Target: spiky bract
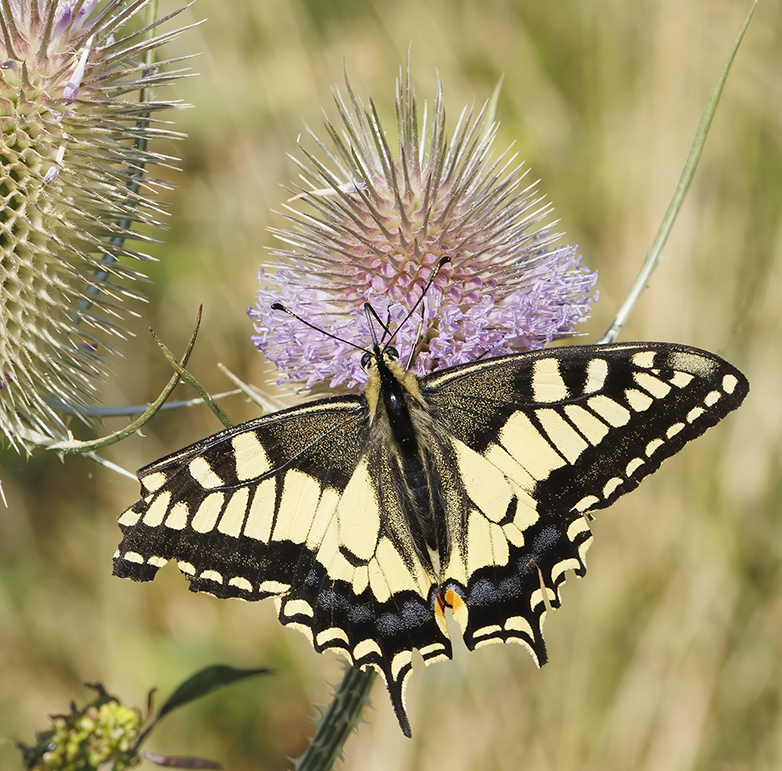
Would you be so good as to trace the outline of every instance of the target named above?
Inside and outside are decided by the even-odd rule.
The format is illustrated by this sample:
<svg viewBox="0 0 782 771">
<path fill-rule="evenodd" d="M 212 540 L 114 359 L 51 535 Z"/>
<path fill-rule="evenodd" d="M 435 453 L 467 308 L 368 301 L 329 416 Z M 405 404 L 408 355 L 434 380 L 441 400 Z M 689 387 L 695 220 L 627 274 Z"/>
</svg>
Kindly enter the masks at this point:
<svg viewBox="0 0 782 771">
<path fill-rule="evenodd" d="M 0 0 L 0 357 L 0 432 L 19 448 L 66 435 L 62 411 L 84 415 L 84 406 L 93 403 L 107 366 L 104 354 L 117 346 L 124 336 L 120 306 L 124 298 L 140 296 L 130 284 L 141 275 L 128 263 L 149 257 L 124 245 L 127 238 L 150 240 L 132 228 L 138 224 L 157 225 L 160 211 L 149 195 L 155 193 L 155 182 L 144 178 L 144 166 L 169 163 L 170 159 L 147 150 L 148 139 L 177 136 L 148 116 L 174 104 L 151 100 L 145 89 L 166 85 L 182 73 L 160 71 L 167 61 L 151 67 L 143 63 L 145 54 L 174 38 L 181 30 L 157 34 L 157 22 L 145 29 L 142 17 L 149 0 L 77 0 Z"/>
</svg>

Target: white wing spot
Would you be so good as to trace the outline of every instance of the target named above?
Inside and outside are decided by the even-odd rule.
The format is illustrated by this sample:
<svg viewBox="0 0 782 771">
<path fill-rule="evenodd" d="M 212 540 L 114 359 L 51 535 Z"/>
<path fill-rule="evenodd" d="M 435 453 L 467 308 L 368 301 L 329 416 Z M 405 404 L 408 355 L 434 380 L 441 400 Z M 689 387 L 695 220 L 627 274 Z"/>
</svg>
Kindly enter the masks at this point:
<svg viewBox="0 0 782 771">
<path fill-rule="evenodd" d="M 599 502 L 599 498 L 593 495 L 590 495 L 583 498 L 577 503 L 572 507 L 572 510 L 581 513 L 586 511 L 592 507 Z"/>
<path fill-rule="evenodd" d="M 526 633 L 532 638 L 534 638 L 533 629 L 525 617 L 521 616 L 514 616 L 507 619 L 505 623 L 505 629 L 509 631 L 518 631 Z"/>
<path fill-rule="evenodd" d="M 586 438 L 593 445 L 598 445 L 609 431 L 609 426 L 583 407 L 578 405 L 565 405 L 564 409 L 567 416 L 575 426 Z"/>
<path fill-rule="evenodd" d="M 606 395 L 600 394 L 588 399 L 588 406 L 608 423 L 614 427 L 620 427 L 626 424 L 630 419 L 631 414 L 628 410 Z"/>
<path fill-rule="evenodd" d="M 271 470 L 271 465 L 267 454 L 257 437 L 254 431 L 247 431 L 233 437 L 231 441 L 234 453 L 235 463 L 235 471 L 237 478 L 241 481 L 248 481 L 257 478 Z"/>
<path fill-rule="evenodd" d="M 185 561 L 178 561 L 177 563 L 178 567 L 182 573 L 189 575 L 195 575 L 196 571 L 195 567 L 192 564 Z"/>
<path fill-rule="evenodd" d="M 168 561 L 168 559 L 158 556 L 152 556 L 147 559 L 147 563 L 156 567 L 163 567 Z"/>
<path fill-rule="evenodd" d="M 676 371 L 673 376 L 669 380 L 669 382 L 676 387 L 683 388 L 687 386 L 694 378 L 694 376 L 686 372 Z"/>
<path fill-rule="evenodd" d="M 643 459 L 636 457 L 631 460 L 626 467 L 625 474 L 627 477 L 631 477 L 636 470 L 644 465 L 645 461 Z"/>
<path fill-rule="evenodd" d="M 707 407 L 712 407 L 721 397 L 720 392 L 716 391 L 712 391 L 705 397 L 704 402 Z"/>
<path fill-rule="evenodd" d="M 309 617 L 314 617 L 314 612 L 312 607 L 306 600 L 300 599 L 293 599 L 284 602 L 283 611 L 287 616 L 294 616 L 301 615 Z"/>
<path fill-rule="evenodd" d="M 557 358 L 551 357 L 545 357 L 535 361 L 533 366 L 532 381 L 532 388 L 535 401 L 542 403 L 558 402 L 568 398 L 569 393 L 559 371 L 559 363 Z"/>
<path fill-rule="evenodd" d="M 682 423 L 675 423 L 668 429 L 666 433 L 666 437 L 670 439 L 681 431 L 686 425 Z"/>
<path fill-rule="evenodd" d="M 365 458 L 358 466 L 349 481 L 337 506 L 336 514 L 338 519 L 340 543 L 359 559 L 369 560 L 375 552 L 379 532 L 381 513 L 375 486 L 369 472 Z"/>
<path fill-rule="evenodd" d="M 557 563 L 552 567 L 551 574 L 552 581 L 556 584 L 560 575 L 568 570 L 576 570 L 582 567 L 580 560 L 575 558 L 568 558 Z"/>
<path fill-rule="evenodd" d="M 420 648 L 419 651 L 426 666 L 436 662 L 450 659 L 450 656 L 446 653 L 445 648 L 441 643 L 436 643 Z"/>
<path fill-rule="evenodd" d="M 314 477 L 296 469 L 292 469 L 285 474 L 281 499 L 276 517 L 276 522 L 272 536 L 272 540 L 279 541 L 288 540 L 296 544 L 304 543 L 312 525 L 313 515 L 317 507 L 321 492 L 321 486 Z"/>
<path fill-rule="evenodd" d="M 523 532 L 515 522 L 502 526 L 502 530 L 504 535 L 510 544 L 521 549 L 525 543 Z"/>
<path fill-rule="evenodd" d="M 391 665 L 392 679 L 396 680 L 400 672 L 412 662 L 412 655 L 410 651 L 405 651 L 403 650 L 396 654 L 393 659 Z"/>
<path fill-rule="evenodd" d="M 165 484 L 168 479 L 167 475 L 162 472 L 156 472 L 147 475 L 140 480 L 142 487 L 148 492 L 155 492 L 161 488 Z"/>
<path fill-rule="evenodd" d="M 692 423 L 703 414 L 704 414 L 705 410 L 699 407 L 695 407 L 687 414 L 686 418 L 687 422 Z"/>
<path fill-rule="evenodd" d="M 575 541 L 578 535 L 585 531 L 590 531 L 588 523 L 585 517 L 581 516 L 572 521 L 567 530 L 567 536 L 570 541 Z M 596 497 L 594 501 L 598 501 Z"/>
<path fill-rule="evenodd" d="M 636 389 L 628 389 L 625 393 L 626 398 L 632 409 L 637 412 L 645 411 L 654 401 L 649 395 Z"/>
<path fill-rule="evenodd" d="M 334 627 L 327 629 L 320 632 L 315 639 L 317 646 L 325 646 L 326 644 L 335 640 L 339 640 L 347 643 L 348 639 L 347 634 L 341 629 L 337 627 Z"/>
<path fill-rule="evenodd" d="M 494 639 L 485 639 L 495 636 L 503 630 L 499 625 L 493 624 L 478 629 L 473 633 L 473 637 L 476 642 L 475 648 L 501 641 Z"/>
<path fill-rule="evenodd" d="M 215 526 L 224 502 L 225 494 L 221 492 L 216 492 L 208 495 L 204 498 L 194 515 L 190 526 L 196 531 L 200 533 L 207 533 L 213 530 Z"/>
<path fill-rule="evenodd" d="M 456 452 L 460 476 L 469 496 L 487 518 L 494 522 L 502 520 L 514 495 L 512 490 L 504 473 L 479 453 L 474 451 L 458 440 L 452 439 L 452 444 Z"/>
<path fill-rule="evenodd" d="M 634 354 L 632 357 L 632 363 L 636 366 L 646 369 L 651 369 L 654 365 L 655 352 L 651 350 L 647 350 Z"/>
<path fill-rule="evenodd" d="M 223 584 L 223 576 L 216 571 L 212 570 L 206 570 L 201 573 L 199 577 L 200 579 L 209 580 L 219 584 Z"/>
<path fill-rule="evenodd" d="M 541 423 L 551 442 L 556 448 L 570 463 L 574 463 L 589 445 L 583 438 L 566 420 L 556 409 L 541 409 L 536 412 L 536 416 Z"/>
<path fill-rule="evenodd" d="M 188 464 L 188 469 L 193 479 L 206 489 L 212 489 L 220 487 L 224 485 L 223 481 L 214 471 L 206 459 L 202 456 L 197 456 Z"/>
<path fill-rule="evenodd" d="M 228 585 L 236 587 L 244 591 L 251 592 L 253 587 L 250 581 L 243 577 L 239 576 L 235 576 L 229 580 Z"/>
<path fill-rule="evenodd" d="M 636 382 L 641 388 L 657 398 L 664 398 L 670 392 L 671 388 L 668 384 L 651 374 L 644 372 L 634 372 L 633 377 Z"/>
<path fill-rule="evenodd" d="M 530 596 L 530 607 L 534 610 L 538 605 L 543 604 L 545 605 L 546 601 L 550 602 L 556 599 L 556 593 L 548 587 L 542 584 L 541 587 L 532 592 Z M 542 623 L 543 619 L 541 619 L 541 629 L 542 627 Z M 545 611 L 543 615 L 545 618 Z"/>
<path fill-rule="evenodd" d="M 353 654 L 354 660 L 359 660 L 374 654 L 382 658 L 382 652 L 377 642 L 371 639 L 365 639 L 358 643 L 353 650 Z"/>
<path fill-rule="evenodd" d="M 589 361 L 587 367 L 587 380 L 584 389 L 584 394 L 594 393 L 599 391 L 603 388 L 608 372 L 608 362 L 604 359 L 596 358 Z"/>
<path fill-rule="evenodd" d="M 646 447 L 645 453 L 647 457 L 651 457 L 654 452 L 665 444 L 661 439 L 657 438 L 649 442 Z"/>
<path fill-rule="evenodd" d="M 144 557 L 140 554 L 135 552 L 130 551 L 123 554 L 123 559 L 129 562 L 143 564 L 145 561 Z"/>
<path fill-rule="evenodd" d="M 526 415 L 519 411 L 514 413 L 506 422 L 500 433 L 499 439 L 501 444 L 513 458 L 536 480 L 545 480 L 553 470 L 565 465 L 565 460 L 554 449 L 548 441 L 532 423 Z"/>
<path fill-rule="evenodd" d="M 269 541 L 274 515 L 276 485 L 274 477 L 270 477 L 257 486 L 251 503 L 247 519 L 245 523 L 243 532 L 245 536 L 265 543 Z"/>
<path fill-rule="evenodd" d="M 181 530 L 185 528 L 188 520 L 189 510 L 187 503 L 183 501 L 177 501 L 171 508 L 164 524 L 168 528 L 175 530 Z"/>
<path fill-rule="evenodd" d="M 259 588 L 259 592 L 270 594 L 275 594 L 280 595 L 289 591 L 291 587 L 287 584 L 277 581 L 269 580 L 260 584 Z"/>
<path fill-rule="evenodd" d="M 128 508 L 118 519 L 118 523 L 123 526 L 133 526 L 141 519 L 141 513 L 136 511 L 132 508 Z"/>
<path fill-rule="evenodd" d="M 603 494 L 604 498 L 608 499 L 618 487 L 622 484 L 623 480 L 618 477 L 613 477 L 606 483 L 603 489 Z"/>
<path fill-rule="evenodd" d="M 325 488 L 322 493 L 316 509 L 312 517 L 312 521 L 306 542 L 307 546 L 314 550 L 319 547 L 332 520 L 340 499 L 340 494 L 333 488 Z"/>
<path fill-rule="evenodd" d="M 143 520 L 144 524 L 150 527 L 157 527 L 161 525 L 167 513 L 171 498 L 171 491 L 168 490 L 158 496 L 147 509 Z"/>
<path fill-rule="evenodd" d="M 493 444 L 488 447 L 483 456 L 488 462 L 500 470 L 505 476 L 523 505 L 534 510 L 537 504 L 531 493 L 535 487 L 535 481 L 527 471 L 499 444 Z"/>
<path fill-rule="evenodd" d="M 352 590 L 356 596 L 360 596 L 367 588 L 369 584 L 369 575 L 368 566 L 367 565 L 356 568 L 352 580 Z"/>
<path fill-rule="evenodd" d="M 489 521 L 480 511 L 474 509 L 469 513 L 467 541 L 467 572 L 471 574 L 483 567 L 487 566 L 507 564 L 509 556 L 508 542 L 499 526 Z"/>
<path fill-rule="evenodd" d="M 722 386 L 724 391 L 729 394 L 733 393 L 738 383 L 738 379 L 733 375 L 729 374 L 724 376 L 722 382 Z"/>
<path fill-rule="evenodd" d="M 238 538 L 241 533 L 247 511 L 247 506 L 249 495 L 249 489 L 246 487 L 241 487 L 232 493 L 221 517 L 217 528 L 219 532 L 233 537 Z"/>
</svg>

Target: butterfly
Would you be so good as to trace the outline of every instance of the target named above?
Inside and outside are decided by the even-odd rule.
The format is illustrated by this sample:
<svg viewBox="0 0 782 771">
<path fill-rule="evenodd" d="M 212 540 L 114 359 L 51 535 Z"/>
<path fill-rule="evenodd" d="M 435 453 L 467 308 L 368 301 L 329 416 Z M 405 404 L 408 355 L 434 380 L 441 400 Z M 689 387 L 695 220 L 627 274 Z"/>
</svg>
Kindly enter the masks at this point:
<svg viewBox="0 0 782 771">
<path fill-rule="evenodd" d="M 114 575 L 148 582 L 167 561 L 175 559 L 194 591 L 247 600 L 274 598 L 281 623 L 305 633 L 315 650 L 341 652 L 355 667 L 376 669 L 384 678 L 402 731 L 411 736 L 404 696 L 416 649 L 426 665 L 452 657 L 445 610 L 453 614 L 469 650 L 491 643 L 516 642 L 526 646 L 539 666 L 548 660 L 542 630 L 547 611 L 560 605 L 559 589 L 569 571 L 584 576 L 592 512 L 612 504 L 684 446 L 741 404 L 749 384 L 738 370 L 715 355 L 691 347 L 664 343 L 580 345 L 510 355 L 459 365 L 418 378 L 402 365 L 393 346 L 375 344 L 362 355 L 368 380 L 362 394 L 335 396 L 270 414 L 224 430 L 139 470 L 143 496 L 118 518 L 124 536 L 114 559 Z"/>
</svg>

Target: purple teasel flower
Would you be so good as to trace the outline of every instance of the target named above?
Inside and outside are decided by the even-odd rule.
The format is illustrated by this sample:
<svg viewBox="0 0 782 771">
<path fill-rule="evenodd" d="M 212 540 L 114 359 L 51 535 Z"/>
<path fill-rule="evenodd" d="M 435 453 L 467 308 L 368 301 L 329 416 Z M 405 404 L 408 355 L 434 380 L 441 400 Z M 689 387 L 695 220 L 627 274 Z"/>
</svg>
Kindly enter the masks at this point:
<svg viewBox="0 0 782 771">
<path fill-rule="evenodd" d="M 341 126 L 325 122 L 328 144 L 309 131 L 321 153 L 304 152 L 307 161 L 298 163 L 304 185 L 291 200 L 309 206 L 309 212 L 286 206 L 292 227 L 273 231 L 291 248 L 275 250 L 279 265 L 261 270 L 257 305 L 247 309 L 256 331 L 253 342 L 282 371 L 280 382 L 293 382 L 315 391 L 338 387 L 355 390 L 365 382 L 360 352 L 270 307 L 276 301 L 328 333 L 365 347 L 372 338 L 362 306 L 368 302 L 391 331 L 403 362 L 416 345 L 412 370 L 418 375 L 476 359 L 543 347 L 554 339 L 570 334 L 589 314 L 597 274 L 582 265 L 575 247 L 553 245 L 559 237 L 538 226 L 552 211 L 510 151 L 493 160 L 489 158 L 497 127 L 465 109 L 448 141 L 442 87 L 438 84 L 430 120 L 424 108 L 423 126 L 419 125 L 415 94 L 408 74 L 397 81 L 396 105 L 398 146 L 394 154 L 371 97 L 366 107 L 347 84 L 348 98 L 334 90 Z M 396 331 L 417 301 L 438 263 L 445 255 L 451 259 L 439 271 L 414 317 Z M 374 321 L 376 335 L 382 337 L 382 326 Z"/>
</svg>

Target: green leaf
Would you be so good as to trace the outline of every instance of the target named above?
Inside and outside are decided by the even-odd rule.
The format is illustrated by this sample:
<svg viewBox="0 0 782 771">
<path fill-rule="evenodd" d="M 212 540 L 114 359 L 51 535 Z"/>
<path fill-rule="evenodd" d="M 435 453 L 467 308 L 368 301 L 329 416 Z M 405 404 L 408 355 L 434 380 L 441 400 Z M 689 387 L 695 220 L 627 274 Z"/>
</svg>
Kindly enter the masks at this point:
<svg viewBox="0 0 782 771">
<path fill-rule="evenodd" d="M 219 763 L 206 759 L 193 756 L 163 756 L 153 753 L 145 751 L 140 751 L 138 755 L 149 762 L 162 767 L 174 768 L 197 769 L 211 769 L 219 771 L 222 767 Z"/>
<path fill-rule="evenodd" d="M 615 341 L 620 331 L 629 317 L 662 256 L 664 248 L 682 206 L 702 153 L 703 148 L 732 64 L 757 5 L 755 0 L 748 12 L 733 42 L 700 120 L 691 148 L 672 199 L 665 213 L 654 241 L 629 292 L 610 327 L 598 341 L 598 343 L 611 343 Z"/>
<path fill-rule="evenodd" d="M 187 703 L 202 697 L 236 681 L 261 674 L 271 674 L 272 670 L 266 668 L 252 669 L 240 669 L 225 665 L 212 665 L 200 671 L 181 684 L 161 707 L 156 718 L 156 722 L 173 710 Z"/>
</svg>

